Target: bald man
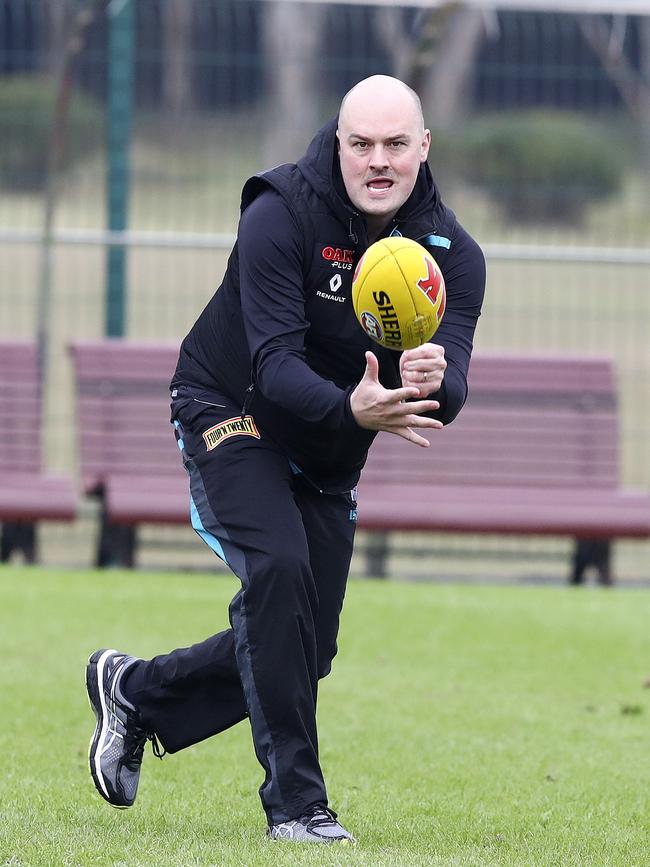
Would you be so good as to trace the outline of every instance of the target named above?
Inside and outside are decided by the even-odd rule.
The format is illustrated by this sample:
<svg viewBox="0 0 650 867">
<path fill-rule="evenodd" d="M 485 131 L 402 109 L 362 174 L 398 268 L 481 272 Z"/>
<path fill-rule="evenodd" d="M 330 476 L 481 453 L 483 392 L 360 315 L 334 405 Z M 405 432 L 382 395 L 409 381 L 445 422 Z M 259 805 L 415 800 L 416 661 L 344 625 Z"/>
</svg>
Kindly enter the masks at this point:
<svg viewBox="0 0 650 867">
<path fill-rule="evenodd" d="M 331 809 L 319 761 L 316 715 L 318 681 L 331 670 L 352 551 L 357 509 L 355 488 L 376 431 L 387 431 L 406 439 L 405 447 L 429 447 L 421 429 L 436 430 L 454 419 L 465 401 L 472 340 L 484 293 L 485 269 L 481 250 L 442 202 L 427 164 L 430 142 L 417 95 L 400 80 L 375 75 L 357 84 L 343 99 L 338 117 L 322 127 L 298 164 L 286 164 L 249 179 L 243 189 L 238 236 L 221 285 L 183 342 L 171 388 L 172 422 L 189 481 L 191 523 L 199 535 L 239 578 L 241 587 L 229 606 L 230 628 L 195 645 L 145 660 L 114 650 L 97 650 L 88 661 L 87 688 L 97 721 L 90 748 L 90 769 L 99 794 L 113 806 L 128 807 L 135 801 L 144 747 L 150 739 L 156 751 L 177 752 L 249 718 L 256 755 L 266 775 L 259 791 L 271 840 L 347 844 L 355 842 Z M 401 354 L 372 344 L 354 316 L 350 295 L 354 266 L 372 241 L 391 235 L 409 236 L 428 248 L 439 263 L 447 283 L 447 309 L 433 342 Z"/>
</svg>

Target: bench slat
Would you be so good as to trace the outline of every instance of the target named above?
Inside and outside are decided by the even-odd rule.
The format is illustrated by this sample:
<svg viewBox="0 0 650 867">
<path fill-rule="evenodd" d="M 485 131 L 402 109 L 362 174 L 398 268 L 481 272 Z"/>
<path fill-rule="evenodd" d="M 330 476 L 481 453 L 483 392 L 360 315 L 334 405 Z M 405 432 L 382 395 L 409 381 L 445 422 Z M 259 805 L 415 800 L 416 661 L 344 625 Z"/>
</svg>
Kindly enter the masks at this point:
<svg viewBox="0 0 650 867">
<path fill-rule="evenodd" d="M 146 485 L 133 476 L 110 475 L 106 481 L 106 507 L 114 523 L 135 524 L 145 522 L 173 524 L 188 524 L 190 512 L 189 501 L 189 488 L 187 475 L 183 472 L 176 476 L 163 479 L 147 479 Z"/>
<path fill-rule="evenodd" d="M 2 340 L 0 344 L 0 405 L 3 409 L 0 424 L 0 521 L 9 522 L 14 521 L 35 522 L 41 520 L 73 520 L 76 514 L 76 496 L 72 481 L 62 476 L 46 473 L 42 471 L 41 406 L 37 347 L 33 341 Z"/>
<path fill-rule="evenodd" d="M 33 473 L 3 473 L 0 488 L 0 518 L 5 521 L 72 520 L 76 517 L 76 497 L 73 486 L 69 479 L 53 475 L 37 475 Z"/>
<path fill-rule="evenodd" d="M 409 491 L 394 485 L 377 485 L 360 483 L 358 519 L 360 528 L 369 530 L 440 531 L 467 533 L 494 533 L 542 535 L 568 535 L 582 537 L 607 537 L 644 538 L 650 535 L 650 499 L 646 491 L 611 492 L 590 489 L 583 492 L 540 492 L 538 488 L 480 488 L 436 487 L 431 492 L 415 486 Z"/>
<path fill-rule="evenodd" d="M 78 342 L 70 347 L 75 369 L 77 388 L 77 414 L 80 443 L 81 473 L 84 490 L 89 493 L 108 486 L 109 477 L 121 474 L 147 479 L 148 485 L 155 476 L 169 476 L 184 480 L 185 476 L 170 422 L 169 385 L 177 362 L 178 344 L 153 344 L 117 339 L 107 339 L 97 342 Z"/>
<path fill-rule="evenodd" d="M 0 475 L 15 469 L 38 474 L 42 467 L 41 451 L 41 405 L 38 378 L 37 351 L 34 343 L 23 341 L 1 341 L 0 346 L 0 405 L 2 409 L 2 421 L 0 425 Z"/>
</svg>

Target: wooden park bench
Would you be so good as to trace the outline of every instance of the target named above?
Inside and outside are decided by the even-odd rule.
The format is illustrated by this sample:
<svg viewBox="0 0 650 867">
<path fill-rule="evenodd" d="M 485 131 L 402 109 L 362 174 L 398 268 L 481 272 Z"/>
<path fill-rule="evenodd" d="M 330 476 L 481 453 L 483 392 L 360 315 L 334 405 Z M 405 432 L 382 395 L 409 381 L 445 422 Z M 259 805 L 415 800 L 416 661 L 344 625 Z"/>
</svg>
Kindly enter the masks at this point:
<svg viewBox="0 0 650 867">
<path fill-rule="evenodd" d="M 359 486 L 359 526 L 377 533 L 370 548 L 370 574 L 383 575 L 389 548 L 389 531 L 430 531 L 475 534 L 542 535 L 567 536 L 576 539 L 570 581 L 581 583 L 588 568 L 594 566 L 602 584 L 612 583 L 611 540 L 619 538 L 647 538 L 650 534 L 650 492 L 622 489 L 620 480 L 617 391 L 612 360 L 600 357 L 508 355 L 475 355 L 469 373 L 470 397 L 456 421 L 442 430 L 430 432 L 431 447 L 426 452 L 392 435 L 380 433 L 373 446 Z"/>
<path fill-rule="evenodd" d="M 137 526 L 142 523 L 189 524 L 189 502 L 188 483 L 170 423 L 170 401 L 169 386 L 178 357 L 178 345 L 134 342 L 121 339 L 77 342 L 70 347 L 74 364 L 77 402 L 77 423 L 81 480 L 84 493 L 99 498 L 101 512 L 96 561 L 97 566 L 134 566 L 137 546 Z"/>
<path fill-rule="evenodd" d="M 432 446 L 427 452 L 389 434 L 378 434 L 359 486 L 359 529 L 371 531 L 369 574 L 383 575 L 392 531 L 421 531 L 568 536 L 576 539 L 571 580 L 581 581 L 588 566 L 595 566 L 603 583 L 611 582 L 611 539 L 650 537 L 650 493 L 621 489 L 619 475 L 618 414 L 613 364 L 608 358 L 483 354 L 474 356 L 470 374 L 470 398 L 455 423 L 431 435 Z M 72 348 L 76 372 L 82 479 L 85 491 L 101 497 L 102 525 L 97 564 L 134 565 L 136 526 L 141 523 L 189 524 L 187 483 L 169 421 L 169 383 L 176 361 L 177 347 L 117 340 L 77 343 Z"/>
<path fill-rule="evenodd" d="M 0 345 L 0 520 L 2 527 L 0 546 L 0 560 L 6 562 L 14 552 L 21 552 L 28 563 L 36 562 L 38 554 L 37 548 L 36 523 L 43 520 L 70 521 L 76 516 L 76 493 L 71 479 L 49 473 L 43 468 L 42 451 L 42 407 L 37 348 L 34 342 L 2 340 Z"/>
</svg>

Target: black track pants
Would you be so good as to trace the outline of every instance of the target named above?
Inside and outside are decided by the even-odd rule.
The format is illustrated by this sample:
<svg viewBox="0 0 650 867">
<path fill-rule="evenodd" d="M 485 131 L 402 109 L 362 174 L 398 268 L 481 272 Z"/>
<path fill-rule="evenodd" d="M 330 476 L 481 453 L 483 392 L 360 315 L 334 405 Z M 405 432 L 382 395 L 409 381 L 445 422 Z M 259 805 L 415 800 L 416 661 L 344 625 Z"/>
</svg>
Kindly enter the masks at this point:
<svg viewBox="0 0 650 867">
<path fill-rule="evenodd" d="M 258 432 L 252 419 L 242 425 L 237 409 L 219 394 L 182 388 L 172 405 L 177 437 L 190 478 L 192 524 L 205 541 L 228 563 L 243 585 L 229 606 L 231 628 L 195 645 L 140 663 L 129 677 L 127 691 L 166 749 L 172 753 L 221 731 L 249 715 L 256 754 L 267 775 L 259 792 L 270 823 L 296 818 L 313 801 L 328 802 L 319 762 L 316 723 L 317 680 L 330 672 L 352 550 L 357 506 L 350 494 L 323 494 L 296 472 L 275 445 Z"/>
</svg>

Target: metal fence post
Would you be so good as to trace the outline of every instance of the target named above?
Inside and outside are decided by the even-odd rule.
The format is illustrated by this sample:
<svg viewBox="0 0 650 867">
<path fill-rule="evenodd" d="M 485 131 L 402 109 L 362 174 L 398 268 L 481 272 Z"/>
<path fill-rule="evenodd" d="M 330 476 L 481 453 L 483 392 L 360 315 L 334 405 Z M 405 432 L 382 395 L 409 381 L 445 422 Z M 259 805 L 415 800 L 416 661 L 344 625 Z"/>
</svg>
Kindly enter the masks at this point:
<svg viewBox="0 0 650 867">
<path fill-rule="evenodd" d="M 112 0 L 109 6 L 107 139 L 107 178 L 108 228 L 112 231 L 122 231 L 128 228 L 128 212 L 130 179 L 129 152 L 131 132 L 134 71 L 134 28 L 135 24 L 133 0 Z M 105 330 L 106 336 L 123 336 L 125 331 L 126 283 L 126 247 L 119 245 L 110 245 L 107 252 Z"/>
</svg>

